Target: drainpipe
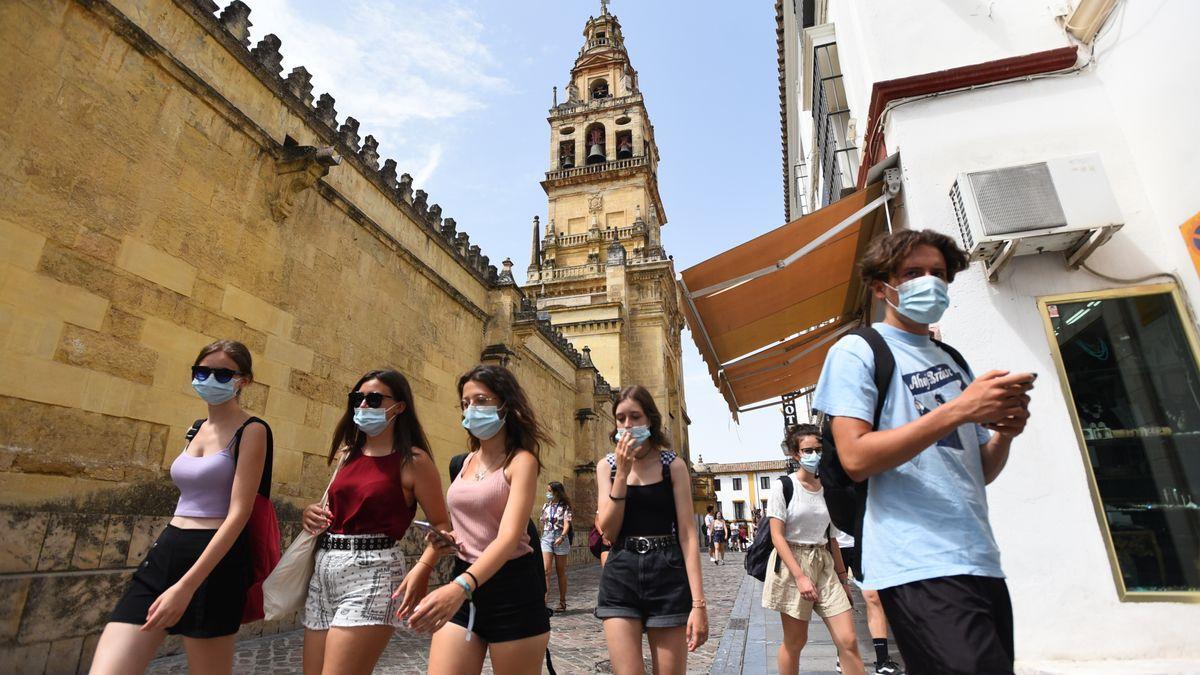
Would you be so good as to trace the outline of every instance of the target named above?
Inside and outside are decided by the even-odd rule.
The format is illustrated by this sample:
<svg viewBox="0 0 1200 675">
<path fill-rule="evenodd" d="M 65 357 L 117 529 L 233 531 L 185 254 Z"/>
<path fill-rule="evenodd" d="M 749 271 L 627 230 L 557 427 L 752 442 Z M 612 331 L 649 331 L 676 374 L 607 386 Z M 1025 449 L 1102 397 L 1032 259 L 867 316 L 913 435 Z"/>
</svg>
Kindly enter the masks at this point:
<svg viewBox="0 0 1200 675">
<path fill-rule="evenodd" d="M 1068 16 L 1065 25 L 1066 30 L 1075 38 L 1086 44 L 1091 42 L 1116 5 L 1118 0 L 1081 0 Z"/>
</svg>

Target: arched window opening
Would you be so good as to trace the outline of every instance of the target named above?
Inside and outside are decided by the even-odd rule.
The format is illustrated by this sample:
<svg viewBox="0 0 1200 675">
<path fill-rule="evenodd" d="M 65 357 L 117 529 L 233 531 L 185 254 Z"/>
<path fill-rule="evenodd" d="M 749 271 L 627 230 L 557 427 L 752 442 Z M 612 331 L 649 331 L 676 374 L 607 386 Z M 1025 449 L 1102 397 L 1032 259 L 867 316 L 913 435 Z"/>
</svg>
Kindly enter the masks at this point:
<svg viewBox="0 0 1200 675">
<path fill-rule="evenodd" d="M 566 169 L 574 168 L 576 166 L 575 155 L 575 140 L 567 140 L 560 142 L 559 153 L 559 169 Z"/>
<path fill-rule="evenodd" d="M 634 148 L 631 129 L 630 130 L 618 131 L 616 135 L 617 159 L 627 159 L 633 157 L 633 150 Z"/>
<path fill-rule="evenodd" d="M 592 100 L 604 99 L 610 96 L 608 82 L 602 78 L 592 82 L 590 86 L 590 96 Z"/>
<path fill-rule="evenodd" d="M 604 126 L 598 122 L 588 127 L 585 137 L 588 150 L 586 164 L 595 164 L 607 161 L 606 135 Z"/>
</svg>

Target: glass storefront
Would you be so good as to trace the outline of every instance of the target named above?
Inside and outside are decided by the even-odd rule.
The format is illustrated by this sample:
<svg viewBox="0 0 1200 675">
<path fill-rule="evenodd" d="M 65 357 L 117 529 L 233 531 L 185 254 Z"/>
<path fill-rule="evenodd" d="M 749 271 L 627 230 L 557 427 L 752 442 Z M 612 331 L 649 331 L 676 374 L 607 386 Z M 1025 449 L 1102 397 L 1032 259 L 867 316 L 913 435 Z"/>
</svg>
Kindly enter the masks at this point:
<svg viewBox="0 0 1200 675">
<path fill-rule="evenodd" d="M 1040 299 L 1039 303 L 1086 452 L 1093 492 L 1123 600 L 1198 600 L 1200 591 L 1200 372 L 1194 328 L 1174 285 L 1162 285 Z"/>
</svg>

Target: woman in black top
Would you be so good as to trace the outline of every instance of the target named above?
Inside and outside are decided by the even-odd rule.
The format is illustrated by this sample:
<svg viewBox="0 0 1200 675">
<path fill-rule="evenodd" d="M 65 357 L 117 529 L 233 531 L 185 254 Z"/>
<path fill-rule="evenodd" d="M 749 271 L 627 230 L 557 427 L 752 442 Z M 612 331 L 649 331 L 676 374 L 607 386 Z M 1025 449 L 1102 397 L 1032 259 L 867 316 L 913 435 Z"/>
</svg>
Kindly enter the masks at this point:
<svg viewBox="0 0 1200 675">
<path fill-rule="evenodd" d="M 614 674 L 643 673 L 642 631 L 648 634 L 654 673 L 684 674 L 686 670 L 687 652 L 699 648 L 709 637 L 696 531 L 692 524 L 691 480 L 687 466 L 669 450 L 669 442 L 662 429 L 662 418 L 648 390 L 638 385 L 623 388 L 614 404 L 616 451 L 608 455 L 597 473 L 599 505 L 598 527 L 606 539 L 613 542 L 612 551 L 602 571 L 595 615 L 602 619 Z"/>
</svg>

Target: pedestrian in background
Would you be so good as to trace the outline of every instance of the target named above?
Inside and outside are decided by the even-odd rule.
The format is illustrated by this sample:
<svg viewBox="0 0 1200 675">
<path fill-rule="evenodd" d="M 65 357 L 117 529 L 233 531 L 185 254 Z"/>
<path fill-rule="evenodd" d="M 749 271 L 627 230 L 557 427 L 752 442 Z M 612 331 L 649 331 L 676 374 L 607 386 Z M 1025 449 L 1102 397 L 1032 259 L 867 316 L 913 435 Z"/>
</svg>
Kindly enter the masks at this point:
<svg viewBox="0 0 1200 675">
<path fill-rule="evenodd" d="M 243 410 L 238 396 L 253 380 L 251 352 L 240 342 L 221 339 L 202 348 L 191 369 L 193 389 L 207 405 L 207 418 L 193 425 L 186 444 L 170 467 L 171 478 L 181 493 L 171 520 L 143 558 L 99 638 L 90 672 L 96 675 L 143 673 L 167 634 L 182 636 L 191 673 L 229 673 L 232 669 L 235 636 L 243 620 L 252 563 L 246 527 L 264 482 L 269 495 L 271 434 L 267 423 Z"/>
<path fill-rule="evenodd" d="M 976 379 L 960 355 L 930 338 L 930 325 L 939 322 L 949 305 L 948 284 L 967 266 L 968 257 L 951 238 L 933 231 L 903 230 L 872 240 L 860 262 L 862 281 L 885 307 L 885 320 L 870 326 L 874 333 L 847 335 L 829 349 L 812 406 L 828 416 L 841 465 L 851 480 L 870 479 L 860 543 L 865 589 L 877 590 L 906 666 L 912 675 L 955 673 L 1011 673 L 1014 659 L 1012 607 L 989 517 L 985 486 L 997 478 L 1007 462 L 1012 440 L 1025 429 L 1034 374 L 993 370 Z M 888 350 L 896 363 L 887 389 L 878 392 L 875 377 L 876 352 Z M 873 348 L 870 335 L 882 339 Z"/>
<path fill-rule="evenodd" d="M 904 675 L 903 671 L 890 655 L 887 620 L 877 591 L 863 589 L 862 595 L 865 602 L 868 627 L 872 640 L 875 656 L 875 675 Z M 851 583 L 862 581 L 860 555 L 856 540 L 852 535 L 838 530 L 836 540 L 846 567 L 851 573 Z"/>
<path fill-rule="evenodd" d="M 412 570 L 407 570 L 400 545 L 419 506 L 427 519 L 442 531 L 450 526 L 440 478 L 415 407 L 408 379 L 395 370 L 383 369 L 365 373 L 349 392 L 343 415 L 335 428 L 326 464 L 338 463 L 327 493 L 327 504 L 313 503 L 303 511 L 303 526 L 311 533 L 320 533 L 302 620 L 304 626 L 303 667 L 305 675 L 325 673 L 371 673 L 401 620 L 427 593 L 429 577 L 439 554 L 428 546 Z"/>
<path fill-rule="evenodd" d="M 547 589 L 547 602 L 551 570 L 556 571 L 560 601 L 555 611 L 565 611 L 567 591 L 566 566 L 571 550 L 570 537 L 572 526 L 573 513 L 562 482 L 553 481 L 548 484 L 545 496 L 546 501 L 541 512 L 542 532 L 540 546 L 545 566 L 545 581 Z"/>
<path fill-rule="evenodd" d="M 549 612 L 544 604 L 546 589 L 540 554 L 532 550 L 528 524 L 541 468 L 539 452 L 548 439 L 515 376 L 502 366 L 479 365 L 460 377 L 457 387 L 470 451 L 447 496 L 457 551 L 451 581 L 422 599 L 408 619 L 415 630 L 434 633 L 429 655 L 428 673 L 435 675 L 479 674 L 488 656 L 496 673 L 537 673 L 549 640 Z"/>
<path fill-rule="evenodd" d="M 602 620 L 614 674 L 627 675 L 643 672 L 642 635 L 648 636 L 654 673 L 685 674 L 688 651 L 694 651 L 708 639 L 708 621 L 692 507 L 690 475 L 686 464 L 669 449 L 669 441 L 662 429 L 662 416 L 646 388 L 636 385 L 623 388 L 613 404 L 616 450 L 605 458 L 610 471 L 596 471 L 600 507 L 599 528 L 614 542 L 611 555 L 601 574 L 595 615 Z"/>
<path fill-rule="evenodd" d="M 713 526 L 715 521 L 714 506 L 710 504 L 706 508 L 706 514 L 704 520 L 704 528 L 706 544 L 710 554 L 710 561 L 715 564 L 716 558 L 715 542 L 713 536 Z"/>
<path fill-rule="evenodd" d="M 715 557 L 713 562 L 718 565 L 724 561 L 724 552 L 728 536 L 728 526 L 720 510 L 717 510 L 713 523 L 712 532 L 714 553 Z"/>
<path fill-rule="evenodd" d="M 770 492 L 767 513 L 774 550 L 768 559 L 761 606 L 779 613 L 783 631 L 783 640 L 777 653 L 778 670 L 783 675 L 798 674 L 800 655 L 808 639 L 809 621 L 814 610 L 824 621 L 837 648 L 842 672 L 857 675 L 865 674 L 856 639 L 846 571 L 838 547 L 828 539 L 832 527 L 822 487 L 816 476 L 822 446 L 818 427 L 802 423 L 789 432 L 787 442 L 788 454 L 800 462 L 799 471 L 784 478 L 791 482 L 791 499 L 786 498 L 783 486 Z"/>
</svg>

